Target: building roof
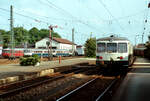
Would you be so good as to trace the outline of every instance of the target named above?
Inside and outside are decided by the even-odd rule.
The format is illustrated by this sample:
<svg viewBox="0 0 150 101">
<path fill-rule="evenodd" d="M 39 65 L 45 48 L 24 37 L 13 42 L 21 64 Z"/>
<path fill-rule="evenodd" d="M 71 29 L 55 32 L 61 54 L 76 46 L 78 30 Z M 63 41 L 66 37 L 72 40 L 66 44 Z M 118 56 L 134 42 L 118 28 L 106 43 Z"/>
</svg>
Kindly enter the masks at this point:
<svg viewBox="0 0 150 101">
<path fill-rule="evenodd" d="M 72 42 L 66 39 L 59 38 L 53 37 L 53 41 L 54 40 L 57 42 L 67 44 L 74 44 Z"/>
<path fill-rule="evenodd" d="M 59 38 L 53 37 L 53 40 L 59 43 L 70 44 L 72 45 L 73 43 L 70 41 L 66 39 Z M 49 37 L 47 37 L 42 39 L 38 41 L 36 42 L 38 42 L 44 39 L 49 39 Z M 76 45 L 75 42 L 74 45 Z"/>
<path fill-rule="evenodd" d="M 75 46 L 78 48 L 84 47 L 85 46 L 79 45 Z"/>
</svg>

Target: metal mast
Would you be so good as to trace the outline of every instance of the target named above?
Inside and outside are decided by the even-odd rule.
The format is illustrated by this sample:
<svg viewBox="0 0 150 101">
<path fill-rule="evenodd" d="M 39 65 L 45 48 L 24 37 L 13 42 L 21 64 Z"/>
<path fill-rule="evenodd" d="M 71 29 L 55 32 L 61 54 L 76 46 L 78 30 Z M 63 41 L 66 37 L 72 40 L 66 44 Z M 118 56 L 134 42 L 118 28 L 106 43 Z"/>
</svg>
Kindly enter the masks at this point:
<svg viewBox="0 0 150 101">
<path fill-rule="evenodd" d="M 74 52 L 74 27 L 72 30 L 72 55 L 74 56 L 75 55 Z"/>
<path fill-rule="evenodd" d="M 14 37 L 13 24 L 13 6 L 11 4 L 10 11 L 10 26 L 11 40 L 11 57 L 12 59 L 15 58 L 14 55 Z"/>
</svg>

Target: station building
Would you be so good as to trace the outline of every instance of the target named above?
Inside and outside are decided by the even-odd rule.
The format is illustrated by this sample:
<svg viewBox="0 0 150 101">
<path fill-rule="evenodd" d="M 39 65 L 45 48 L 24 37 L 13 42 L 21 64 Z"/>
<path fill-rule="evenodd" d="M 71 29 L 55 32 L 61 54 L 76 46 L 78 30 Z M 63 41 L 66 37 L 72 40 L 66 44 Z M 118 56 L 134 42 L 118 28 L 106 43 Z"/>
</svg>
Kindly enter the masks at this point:
<svg viewBox="0 0 150 101">
<path fill-rule="evenodd" d="M 59 38 L 53 37 L 52 42 L 52 49 L 63 49 L 72 50 L 72 47 L 74 47 L 75 52 L 76 50 L 76 44 L 75 44 L 70 41 L 66 39 Z M 45 49 L 48 48 L 47 42 L 48 43 L 49 42 L 49 38 L 47 37 L 48 38 L 44 38 L 39 41 L 38 40 L 35 44 L 35 48 L 41 49 Z"/>
<path fill-rule="evenodd" d="M 0 43 L 0 57 L 2 55 L 2 51 L 3 47 Z"/>
</svg>

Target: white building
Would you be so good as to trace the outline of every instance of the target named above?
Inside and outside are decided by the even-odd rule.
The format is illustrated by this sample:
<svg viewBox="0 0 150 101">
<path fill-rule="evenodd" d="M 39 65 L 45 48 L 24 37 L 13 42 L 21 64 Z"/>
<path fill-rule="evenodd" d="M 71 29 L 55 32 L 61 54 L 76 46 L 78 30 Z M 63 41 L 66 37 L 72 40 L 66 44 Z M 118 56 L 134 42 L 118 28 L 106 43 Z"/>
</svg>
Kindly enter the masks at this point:
<svg viewBox="0 0 150 101">
<path fill-rule="evenodd" d="M 75 52 L 76 50 L 76 44 L 74 44 L 70 41 L 65 39 L 53 37 L 52 44 L 52 48 L 55 49 L 63 49 L 72 50 L 72 43 L 74 47 Z M 49 38 L 45 38 L 35 43 L 35 48 L 43 48 L 43 49 L 47 48 L 47 44 L 45 43 L 49 42 Z"/>
<path fill-rule="evenodd" d="M 2 54 L 2 49 L 3 49 L 2 45 L 0 45 L 0 57 Z"/>
<path fill-rule="evenodd" d="M 76 48 L 77 54 L 80 55 L 84 55 L 85 53 L 84 49 L 85 51 L 85 47 L 81 45 L 78 45 Z"/>
</svg>

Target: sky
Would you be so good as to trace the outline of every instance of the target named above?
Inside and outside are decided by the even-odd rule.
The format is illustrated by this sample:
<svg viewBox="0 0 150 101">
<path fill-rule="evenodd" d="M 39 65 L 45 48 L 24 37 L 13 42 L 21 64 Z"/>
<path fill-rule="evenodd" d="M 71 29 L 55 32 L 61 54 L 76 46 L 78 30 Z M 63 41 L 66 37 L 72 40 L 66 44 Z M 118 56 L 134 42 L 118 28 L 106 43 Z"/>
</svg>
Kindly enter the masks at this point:
<svg viewBox="0 0 150 101">
<path fill-rule="evenodd" d="M 148 35 L 150 35 L 150 19 L 149 21 L 150 16 L 150 12 L 148 6 L 149 0 L 0 0 L 0 29 L 10 30 L 10 14 L 9 9 L 10 11 L 10 4 L 11 6 L 12 4 L 14 13 L 13 12 L 14 23 L 14 27 L 23 27 L 29 30 L 33 27 L 37 27 L 39 29 L 43 28 L 48 29 L 48 25 L 58 26 L 58 28 L 55 28 L 54 31 L 59 33 L 62 37 L 71 41 L 72 39 L 72 29 L 74 28 L 75 31 L 74 34 L 75 43 L 79 45 L 83 45 L 87 39 L 91 36 L 96 38 L 107 37 L 113 34 L 114 35 L 122 37 L 127 37 L 133 44 L 137 44 L 142 42 L 142 35 L 144 32 L 144 42 L 148 41 Z M 147 18 L 147 24 L 145 21 Z"/>
</svg>

